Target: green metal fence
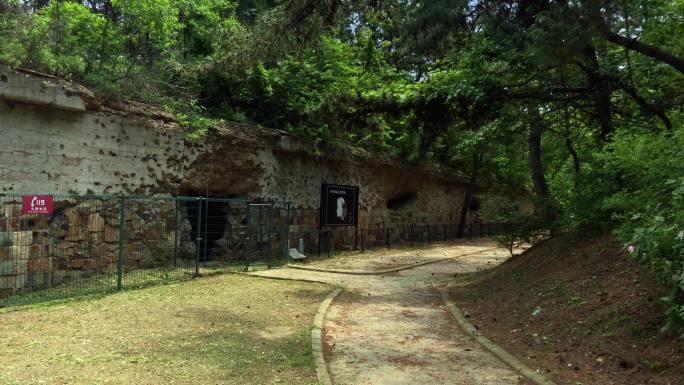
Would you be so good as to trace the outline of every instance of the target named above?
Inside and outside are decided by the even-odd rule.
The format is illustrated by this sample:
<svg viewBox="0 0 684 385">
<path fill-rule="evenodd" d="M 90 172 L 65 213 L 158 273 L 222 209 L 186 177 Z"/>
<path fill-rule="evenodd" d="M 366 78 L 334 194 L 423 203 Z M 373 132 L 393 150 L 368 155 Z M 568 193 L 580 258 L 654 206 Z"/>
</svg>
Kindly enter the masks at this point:
<svg viewBox="0 0 684 385">
<path fill-rule="evenodd" d="M 243 200 L 206 197 L 83 195 L 54 195 L 54 212 L 49 215 L 22 214 L 22 194 L 0 194 L 0 307 L 83 294 L 94 294 L 167 282 L 172 282 L 225 271 L 269 267 L 285 262 L 290 211 L 289 203 L 266 203 L 256 204 Z"/>
<path fill-rule="evenodd" d="M 481 222 L 473 222 L 466 225 L 463 230 L 463 234 L 459 237 L 457 224 L 426 223 L 406 224 L 380 224 L 355 228 L 342 228 L 308 229 L 290 233 L 290 237 L 295 239 L 302 239 L 304 244 L 307 255 L 319 257 L 328 257 L 336 251 L 355 250 L 363 251 L 374 248 L 384 248 L 388 249 L 411 246 L 423 245 L 460 239 L 469 240 L 496 236 L 505 231 L 503 226 L 497 223 Z"/>
<path fill-rule="evenodd" d="M 335 250 L 410 245 L 457 238 L 457 226 L 453 224 L 412 223 L 403 225 L 379 225 L 355 228 L 319 229 L 316 222 L 317 211 L 294 210 L 289 202 L 254 203 L 245 200 L 210 197 L 134 196 L 108 195 L 52 195 L 55 210 L 50 214 L 23 214 L 22 199 L 28 194 L 0 193 L 0 307 L 88 294 L 98 294 L 161 283 L 173 282 L 221 272 L 268 268 L 288 262 L 288 247 L 297 247 L 299 239 L 304 239 L 305 253 L 310 256 L 326 256 Z M 464 231 L 467 238 L 496 234 L 501 229 L 498 225 L 479 223 L 468 225 Z"/>
</svg>

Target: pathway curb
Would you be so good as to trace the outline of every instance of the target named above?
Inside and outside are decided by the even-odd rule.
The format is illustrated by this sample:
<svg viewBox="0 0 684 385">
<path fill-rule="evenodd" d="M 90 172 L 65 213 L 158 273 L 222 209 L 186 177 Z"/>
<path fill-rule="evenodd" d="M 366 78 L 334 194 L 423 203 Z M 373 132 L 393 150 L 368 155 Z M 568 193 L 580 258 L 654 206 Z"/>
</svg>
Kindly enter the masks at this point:
<svg viewBox="0 0 684 385">
<path fill-rule="evenodd" d="M 407 265 L 389 269 L 379 270 L 355 270 L 333 269 L 328 269 L 311 267 L 292 264 L 287 264 L 286 267 L 294 269 L 330 273 L 357 275 L 377 275 L 390 273 L 412 269 L 418 267 L 441 262 L 458 258 L 486 252 L 488 252 L 500 249 L 499 247 L 495 247 L 474 252 L 444 258 Z"/>
<path fill-rule="evenodd" d="M 452 302 L 449 296 L 449 287 L 448 285 L 443 288 L 442 293 L 443 300 L 461 328 L 471 337 L 479 343 L 486 349 L 506 364 L 533 382 L 538 385 L 557 385 L 536 371 L 530 368 L 499 346 L 481 334 L 467 319 L 463 311 Z"/>
<path fill-rule="evenodd" d="M 314 359 L 314 363 L 316 367 L 316 375 L 319 383 L 323 385 L 333 385 L 323 351 L 323 326 L 327 312 L 332 302 L 344 290 L 338 287 L 331 291 L 320 305 L 315 316 L 311 331 L 312 354 Z M 335 287 L 333 285 L 326 282 L 311 280 L 291 278 L 263 276 L 251 273 L 236 273 L 253 277 L 285 281 L 291 281 L 309 283 L 317 283 Z"/>
<path fill-rule="evenodd" d="M 323 326 L 326 314 L 332 302 L 342 291 L 342 289 L 338 288 L 331 292 L 321 304 L 315 317 L 311 333 L 312 341 L 312 349 L 314 360 L 316 367 L 316 374 L 319 382 L 324 385 L 333 385 L 323 351 Z"/>
<path fill-rule="evenodd" d="M 292 281 L 306 283 L 315 283 L 324 285 L 329 286 L 333 288 L 339 288 L 339 285 L 332 284 L 332 283 L 321 280 L 310 279 L 304 278 L 298 278 L 282 277 L 263 275 L 257 274 L 260 272 L 238 272 L 236 273 L 228 273 L 231 274 L 242 275 L 252 277 L 266 279 L 284 281 Z M 274 268 L 270 270 L 278 269 L 279 268 Z M 269 271 L 268 269 L 264 271 Z"/>
</svg>

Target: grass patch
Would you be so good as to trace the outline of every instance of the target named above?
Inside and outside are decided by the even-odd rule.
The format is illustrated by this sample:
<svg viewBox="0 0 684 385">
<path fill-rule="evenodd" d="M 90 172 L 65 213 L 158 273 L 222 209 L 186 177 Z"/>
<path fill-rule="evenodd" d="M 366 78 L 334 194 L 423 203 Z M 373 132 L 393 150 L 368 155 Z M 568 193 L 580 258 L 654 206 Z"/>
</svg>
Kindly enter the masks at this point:
<svg viewBox="0 0 684 385">
<path fill-rule="evenodd" d="M 112 270 L 88 277 L 73 280 L 47 288 L 31 291 L 25 291 L 17 293 L 5 298 L 0 298 L 0 314 L 33 304 L 46 303 L 49 307 L 50 303 L 63 303 L 85 299 L 102 297 L 117 291 L 118 277 L 116 270 Z M 163 267 L 125 271 L 122 278 L 122 290 L 134 290 L 157 285 L 161 285 L 186 281 L 195 278 L 195 265 L 186 263 L 175 267 Z M 201 277 L 206 277 L 219 274 L 252 271 L 258 271 L 268 269 L 267 263 L 262 261 L 255 261 L 248 264 L 242 261 L 212 262 L 201 263 L 199 273 Z"/>
<path fill-rule="evenodd" d="M 83 298 L 75 302 L 42 304 L 0 315 L 0 333 L 3 337 L 0 353 L 3 357 L 3 369 L 0 373 L 0 384 L 33 384 L 56 383 L 85 384 L 316 384 L 309 337 L 311 324 L 317 307 L 330 290 L 327 286 L 300 282 L 275 281 L 236 275 L 225 275 L 132 291 L 121 292 L 100 298 Z"/>
</svg>

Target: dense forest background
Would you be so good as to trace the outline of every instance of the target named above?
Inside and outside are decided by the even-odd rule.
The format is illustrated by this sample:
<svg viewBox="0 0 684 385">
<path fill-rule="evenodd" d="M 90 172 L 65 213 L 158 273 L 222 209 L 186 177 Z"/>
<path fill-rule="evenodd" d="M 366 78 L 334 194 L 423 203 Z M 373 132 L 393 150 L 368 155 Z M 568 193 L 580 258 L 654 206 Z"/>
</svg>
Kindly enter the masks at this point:
<svg viewBox="0 0 684 385">
<path fill-rule="evenodd" d="M 174 113 L 191 137 L 201 137 L 223 120 L 245 122 L 297 133 L 318 147 L 337 142 L 395 155 L 414 165 L 460 170 L 469 177 L 468 201 L 476 184 L 487 183 L 498 195 L 511 198 L 484 214 L 509 225 L 508 240 L 525 239 L 538 233 L 577 229 L 584 231 L 613 231 L 635 259 L 651 266 L 672 294 L 668 297 L 670 330 L 683 330 L 684 313 L 684 0 L 503 0 L 440 0 L 421 2 L 406 0 L 233 0 L 31 0 L 0 0 L 0 61 L 65 77 L 88 85 L 104 95 L 139 100 L 159 105 Z M 534 197 L 535 213 L 520 212 L 513 198 L 526 194 Z"/>
</svg>

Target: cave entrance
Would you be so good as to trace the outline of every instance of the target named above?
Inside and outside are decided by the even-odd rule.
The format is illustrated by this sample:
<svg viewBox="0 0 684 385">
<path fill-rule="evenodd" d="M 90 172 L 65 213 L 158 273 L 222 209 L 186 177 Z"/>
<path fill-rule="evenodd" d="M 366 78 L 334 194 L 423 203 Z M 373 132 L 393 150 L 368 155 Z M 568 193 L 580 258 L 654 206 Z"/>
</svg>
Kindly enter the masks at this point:
<svg viewBox="0 0 684 385">
<path fill-rule="evenodd" d="M 223 251 L 221 247 L 217 247 L 217 241 L 224 238 L 229 225 L 230 206 L 231 200 L 223 198 L 211 197 L 204 197 L 190 198 L 184 202 L 187 212 L 188 220 L 191 226 L 191 238 L 196 245 L 198 253 L 197 254 L 200 262 L 212 261 L 218 258 L 222 257 Z"/>
</svg>

